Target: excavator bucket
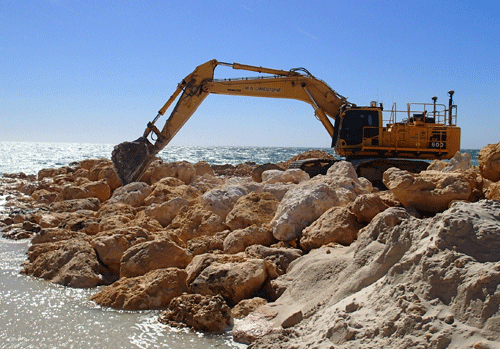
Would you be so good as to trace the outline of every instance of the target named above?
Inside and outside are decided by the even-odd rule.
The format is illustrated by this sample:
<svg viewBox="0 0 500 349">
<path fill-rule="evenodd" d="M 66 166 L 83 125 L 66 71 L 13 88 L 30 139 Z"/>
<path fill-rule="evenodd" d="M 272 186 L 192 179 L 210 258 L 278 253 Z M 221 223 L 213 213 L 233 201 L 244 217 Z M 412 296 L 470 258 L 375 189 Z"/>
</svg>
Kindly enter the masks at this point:
<svg viewBox="0 0 500 349">
<path fill-rule="evenodd" d="M 115 146 L 112 155 L 112 161 L 116 172 L 123 185 L 136 181 L 139 179 L 153 159 L 156 154 L 153 149 L 154 149 L 153 145 L 148 141 L 146 137 L 141 137 L 132 142 L 124 142 Z"/>
</svg>

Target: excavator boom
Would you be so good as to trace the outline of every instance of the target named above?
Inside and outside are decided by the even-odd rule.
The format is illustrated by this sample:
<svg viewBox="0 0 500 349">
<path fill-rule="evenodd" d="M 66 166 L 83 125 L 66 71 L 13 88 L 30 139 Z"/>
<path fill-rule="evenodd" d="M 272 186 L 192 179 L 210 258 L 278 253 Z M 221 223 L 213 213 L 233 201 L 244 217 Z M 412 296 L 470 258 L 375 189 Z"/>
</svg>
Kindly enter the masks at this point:
<svg viewBox="0 0 500 349">
<path fill-rule="evenodd" d="M 348 102 L 346 98 L 338 94 L 323 81 L 316 78 L 304 68 L 292 69 L 288 71 L 234 63 L 225 63 L 212 60 L 198 66 L 191 74 L 184 78 L 151 123 L 149 122 L 143 135 L 135 141 L 122 143 L 113 148 L 112 159 L 117 173 L 123 184 L 138 180 L 159 151 L 167 145 L 197 109 L 209 94 L 219 94 L 241 96 L 294 99 L 308 103 L 313 107 L 315 115 L 332 138 L 332 146 L 337 154 L 358 163 L 356 170 L 366 178 L 381 178 L 382 168 L 393 165 L 401 168 L 403 162 L 390 159 L 450 159 L 460 148 L 460 128 L 456 126 L 456 107 L 452 99 L 454 91 L 449 91 L 449 106 L 437 103 L 437 97 L 432 97 L 433 103 L 412 103 L 407 105 L 407 110 L 398 110 L 394 103 L 389 119 L 383 117 L 383 105 L 378 106 L 372 101 L 369 106 L 357 106 Z M 268 75 L 249 78 L 225 79 L 214 79 L 214 69 L 220 65 L 236 69 L 262 73 Z M 161 130 L 155 124 L 167 111 L 175 101 L 177 101 Z M 414 168 L 414 163 L 403 163 L 410 168 Z M 398 114 L 402 114 L 406 118 L 399 120 Z M 378 159 L 370 164 L 367 159 Z M 147 138 L 155 139 L 153 144 Z"/>
<path fill-rule="evenodd" d="M 321 122 L 329 134 L 333 137 L 334 127 L 329 119 L 337 118 L 341 107 L 348 104 L 347 99 L 334 91 L 324 82 L 316 78 L 303 68 L 293 69 L 289 71 L 273 69 L 235 63 L 225 63 L 212 60 L 199 66 L 190 74 L 183 79 L 175 91 L 158 113 L 154 120 L 148 124 L 143 136 L 132 142 L 124 142 L 114 147 L 112 158 L 116 172 L 124 185 L 140 178 L 157 153 L 165 147 L 193 114 L 206 97 L 210 94 L 218 94 L 261 97 L 294 99 L 303 101 L 313 106 L 316 116 Z M 265 73 L 271 76 L 250 78 L 214 80 L 214 70 L 218 65 L 229 66 L 235 69 Z M 165 124 L 161 130 L 155 126 L 156 121 L 167 111 L 176 99 L 178 100 Z M 156 140 L 153 145 L 148 138 L 153 132 L 156 136 Z"/>
</svg>

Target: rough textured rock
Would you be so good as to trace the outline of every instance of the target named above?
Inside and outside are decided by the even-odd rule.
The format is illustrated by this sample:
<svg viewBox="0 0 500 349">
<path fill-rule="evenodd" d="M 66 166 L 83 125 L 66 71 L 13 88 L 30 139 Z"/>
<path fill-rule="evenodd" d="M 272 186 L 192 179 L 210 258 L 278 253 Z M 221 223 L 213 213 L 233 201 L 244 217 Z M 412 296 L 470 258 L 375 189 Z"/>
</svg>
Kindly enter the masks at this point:
<svg viewBox="0 0 500 349">
<path fill-rule="evenodd" d="M 285 171 L 281 170 L 267 170 L 262 173 L 262 181 L 264 184 L 285 183 L 292 183 L 297 184 L 310 179 L 308 174 L 302 170 L 298 169 L 289 169 Z"/>
<path fill-rule="evenodd" d="M 96 251 L 100 260 L 113 274 L 118 275 L 120 274 L 120 265 L 123 254 L 125 251 L 134 245 L 153 239 L 154 235 L 144 228 L 133 226 L 132 227 L 117 229 L 104 232 L 97 235 L 91 240 L 91 245 Z"/>
<path fill-rule="evenodd" d="M 278 247 L 269 247 L 261 245 L 254 245 L 247 247 L 245 251 L 249 256 L 264 260 L 269 279 L 274 279 L 286 273 L 289 266 L 293 261 L 303 255 L 303 251 L 299 249 Z"/>
<path fill-rule="evenodd" d="M 500 201 L 500 182 L 494 182 L 496 183 L 491 183 L 488 187 L 485 193 L 485 198 L 491 200 L 496 200 Z"/>
<path fill-rule="evenodd" d="M 462 170 L 469 170 L 471 167 L 471 155 L 468 153 L 460 153 L 458 150 L 457 152 L 445 167 L 442 171 L 447 172 L 452 172 Z"/>
<path fill-rule="evenodd" d="M 331 207 L 338 204 L 338 199 L 335 193 L 328 184 L 316 181 L 308 181 L 295 186 L 286 193 L 279 205 L 276 213 L 271 223 L 274 237 L 279 240 L 289 241 L 300 237 L 302 230 L 318 218 L 322 214 Z"/>
<path fill-rule="evenodd" d="M 289 184 L 278 183 L 274 184 L 264 184 L 262 188 L 262 191 L 271 193 L 279 202 L 282 201 L 283 198 L 287 191 L 295 185 L 293 184 Z"/>
<path fill-rule="evenodd" d="M 95 198 L 85 198 L 87 199 L 82 199 L 66 200 L 53 203 L 49 205 L 50 212 L 73 212 L 81 210 L 85 210 L 98 211 L 100 207 L 100 203 L 99 199 Z"/>
<path fill-rule="evenodd" d="M 104 179 L 103 179 L 96 182 L 92 182 L 82 185 L 82 189 L 86 192 L 88 196 L 86 197 L 93 197 L 97 198 L 102 202 L 106 201 L 107 200 L 111 197 L 111 189 L 106 180 Z"/>
<path fill-rule="evenodd" d="M 354 202 L 350 207 L 351 212 L 355 213 L 358 222 L 363 223 L 368 223 L 379 213 L 383 211 L 389 207 L 385 201 L 379 195 L 374 193 L 359 195 Z"/>
<path fill-rule="evenodd" d="M 188 285 L 195 279 L 200 275 L 203 270 L 212 264 L 231 263 L 237 263 L 246 261 L 249 257 L 245 254 L 237 254 L 231 255 L 215 253 L 205 253 L 194 257 L 191 262 L 186 268 L 186 272 L 188 273 L 187 280 Z"/>
<path fill-rule="evenodd" d="M 240 197 L 247 195 L 250 191 L 244 186 L 231 184 L 233 185 L 227 185 L 221 188 L 214 189 L 207 192 L 202 196 L 202 200 L 206 207 L 211 211 L 218 215 L 222 218 L 225 219 L 227 215 L 232 209 L 235 204 Z"/>
<path fill-rule="evenodd" d="M 212 296 L 205 296 L 198 294 L 184 294 L 173 299 L 170 303 L 168 309 L 161 314 L 159 318 L 159 322 L 176 327 L 182 327 L 187 326 L 198 331 L 220 333 L 232 326 L 231 310 L 222 297 L 218 295 Z"/>
<path fill-rule="evenodd" d="M 213 177 L 215 176 L 208 174 L 204 174 L 206 175 L 196 177 L 194 181 L 190 184 L 190 186 L 196 188 L 199 192 L 203 194 L 211 190 L 223 185 L 225 183 L 225 179 L 218 177 Z"/>
<path fill-rule="evenodd" d="M 57 242 L 52 242 L 39 245 L 34 245 L 29 249 L 36 252 L 36 257 L 32 255 L 32 260 L 25 263 L 22 272 L 24 274 L 38 277 L 46 279 L 52 282 L 66 286 L 78 288 L 89 288 L 110 283 L 111 279 L 108 270 L 102 266 L 99 262 L 95 251 L 88 242 L 78 239 L 70 239 Z M 40 248 L 44 249 L 43 253 Z"/>
<path fill-rule="evenodd" d="M 381 213 L 361 232 L 358 240 L 349 247 L 317 249 L 292 263 L 288 273 L 281 277 L 289 286 L 273 306 L 263 306 L 253 313 L 254 317 L 267 311 L 267 321 L 261 329 L 261 333 L 274 332 L 253 343 L 252 348 L 279 348 L 308 347 L 321 343 L 333 343 L 336 348 L 369 347 L 407 348 L 424 347 L 438 348 L 453 347 L 497 347 L 500 342 L 499 328 L 500 280 L 500 203 L 492 201 L 481 201 L 477 203 L 456 202 L 450 209 L 432 218 L 418 219 L 403 215 L 404 209 L 390 208 Z M 299 312 L 312 315 L 304 317 L 286 332 L 278 327 L 284 323 L 301 317 L 293 315 Z"/>
<path fill-rule="evenodd" d="M 223 242 L 223 247 L 224 253 L 232 254 L 245 251 L 246 247 L 253 245 L 263 245 L 268 246 L 272 244 L 275 240 L 272 232 L 269 227 L 261 227 L 254 225 L 241 229 L 235 230 L 230 233 L 226 237 Z"/>
<path fill-rule="evenodd" d="M 68 185 L 63 187 L 57 198 L 58 201 L 68 200 L 81 199 L 87 198 L 89 196 L 87 191 L 80 187 L 75 185 Z"/>
<path fill-rule="evenodd" d="M 483 177 L 492 181 L 496 182 L 500 180 L 500 142 L 495 144 L 489 144 L 481 149 L 479 153 L 478 159 L 479 167 L 480 172 Z"/>
<path fill-rule="evenodd" d="M 176 216 L 168 227 L 181 240 L 185 243 L 192 239 L 205 235 L 212 236 L 219 232 L 226 230 L 227 228 L 221 217 L 214 213 L 205 209 L 203 205 L 198 204 L 196 205 L 183 207 Z"/>
<path fill-rule="evenodd" d="M 144 275 L 131 278 L 122 278 L 93 295 L 90 299 L 100 305 L 125 310 L 137 310 L 160 309 L 165 308 L 173 298 L 189 291 L 186 282 L 186 271 L 176 268 L 166 268 L 153 270 Z"/>
<path fill-rule="evenodd" d="M 230 230 L 224 230 L 226 231 L 219 232 L 212 236 L 202 236 L 192 239 L 188 243 L 187 250 L 194 256 L 206 253 L 210 253 L 217 250 L 222 251 L 224 248 L 223 244 L 225 239 L 230 232 Z"/>
<path fill-rule="evenodd" d="M 150 217 L 156 220 L 164 227 L 168 226 L 183 207 L 188 206 L 189 202 L 181 197 L 177 197 L 160 204 L 152 204 L 148 206 L 145 210 L 145 214 Z"/>
<path fill-rule="evenodd" d="M 134 245 L 124 252 L 121 260 L 120 273 L 120 277 L 132 277 L 142 275 L 152 270 L 172 267 L 185 268 L 191 262 L 192 258 L 191 254 L 183 248 L 178 245 L 174 242 L 167 238 L 151 240 Z"/>
<path fill-rule="evenodd" d="M 259 182 L 259 183 L 263 181 L 262 176 L 263 172 L 270 170 L 274 170 L 283 171 L 283 169 L 277 165 L 275 164 L 268 163 L 266 164 L 260 165 L 256 167 L 252 170 L 252 178 L 255 182 Z"/>
<path fill-rule="evenodd" d="M 373 191 L 373 186 L 366 178 L 358 177 L 352 163 L 345 161 L 338 161 L 328 169 L 326 176 L 318 176 L 313 179 L 316 181 L 321 181 L 328 184 L 335 192 L 339 201 L 338 205 L 343 206 L 347 206 L 355 200 L 358 195 L 366 194 Z"/>
<path fill-rule="evenodd" d="M 150 195 L 144 200 L 144 204 L 148 206 L 152 204 L 161 204 L 167 201 L 177 198 L 182 198 L 190 202 L 193 202 L 197 200 L 200 194 L 198 190 L 194 187 L 185 185 L 182 181 L 176 178 L 170 177 L 166 177 L 155 183 L 152 187 L 152 191 Z"/>
<path fill-rule="evenodd" d="M 344 245 L 350 245 L 357 237 L 357 233 L 362 226 L 357 220 L 355 215 L 348 209 L 344 207 L 333 207 L 324 213 L 313 223 L 303 230 L 300 240 L 300 244 L 303 249 L 308 250 L 314 249 L 330 243 L 338 243 Z"/>
<path fill-rule="evenodd" d="M 255 297 L 250 299 L 245 299 L 241 301 L 232 309 L 231 310 L 232 317 L 235 319 L 239 319 L 243 318 L 248 315 L 262 305 L 263 305 L 267 304 L 267 300 L 264 299 L 259 297 Z"/>
<path fill-rule="evenodd" d="M 199 176 L 209 175 L 210 176 L 215 176 L 215 175 L 212 169 L 209 164 L 205 161 L 199 161 L 193 165 L 196 171 L 196 175 Z"/>
<path fill-rule="evenodd" d="M 152 188 L 147 184 L 143 182 L 133 182 L 126 185 L 115 190 L 112 196 L 107 202 L 111 204 L 116 203 L 120 203 L 127 204 L 133 207 L 138 207 L 144 204 L 145 198 L 152 192 Z"/>
<path fill-rule="evenodd" d="M 267 277 L 264 260 L 260 259 L 250 259 L 240 263 L 213 263 L 204 269 L 189 285 L 192 292 L 204 295 L 222 295 L 229 305 L 233 306 L 243 299 L 252 297 L 262 286 Z"/>
<path fill-rule="evenodd" d="M 458 150 L 451 160 L 448 162 L 441 160 L 436 160 L 432 161 L 430 165 L 427 168 L 428 171 L 433 170 L 437 171 L 452 172 L 462 170 L 469 170 L 471 167 L 471 155 L 468 153 L 460 153 Z"/>
<path fill-rule="evenodd" d="M 419 174 L 415 174 L 395 168 L 390 168 L 384 173 L 383 180 L 384 183 L 405 207 L 413 207 L 422 211 L 435 213 L 444 211 L 453 200 L 468 200 L 472 197 L 474 190 L 478 185 L 475 181 L 475 179 L 469 172 L 452 172 L 430 171 L 423 171 Z"/>
<path fill-rule="evenodd" d="M 252 225 L 256 225 L 260 226 L 269 223 L 275 215 L 279 203 L 271 193 L 266 192 L 258 193 L 253 192 L 239 198 L 232 209 L 226 217 L 225 224 L 232 230 L 243 229 Z"/>
<path fill-rule="evenodd" d="M 193 165 L 186 161 L 178 161 L 180 162 L 164 163 L 158 164 L 154 169 L 151 175 L 150 180 L 151 183 L 154 183 L 166 177 L 171 177 L 178 178 L 186 184 L 191 183 L 194 179 L 196 175 L 196 170 Z"/>
</svg>

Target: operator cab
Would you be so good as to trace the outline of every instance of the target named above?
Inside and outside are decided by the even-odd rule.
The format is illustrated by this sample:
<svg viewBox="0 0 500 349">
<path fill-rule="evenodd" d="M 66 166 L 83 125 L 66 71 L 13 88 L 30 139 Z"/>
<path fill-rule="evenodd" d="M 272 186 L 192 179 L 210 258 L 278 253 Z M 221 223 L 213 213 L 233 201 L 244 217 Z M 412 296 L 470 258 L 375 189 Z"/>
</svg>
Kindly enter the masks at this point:
<svg viewBox="0 0 500 349">
<path fill-rule="evenodd" d="M 381 120 L 381 112 L 380 108 L 366 107 L 355 107 L 345 111 L 343 115 L 338 137 L 345 142 L 346 145 L 358 145 L 362 143 L 363 139 L 377 137 L 379 133 L 379 128 Z"/>
</svg>

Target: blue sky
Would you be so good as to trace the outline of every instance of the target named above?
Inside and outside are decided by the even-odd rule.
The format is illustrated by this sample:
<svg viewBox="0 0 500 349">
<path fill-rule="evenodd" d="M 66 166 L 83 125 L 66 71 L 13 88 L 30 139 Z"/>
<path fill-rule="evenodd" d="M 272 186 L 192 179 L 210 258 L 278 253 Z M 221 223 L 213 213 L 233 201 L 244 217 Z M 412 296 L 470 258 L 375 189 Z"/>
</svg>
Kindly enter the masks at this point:
<svg viewBox="0 0 500 349">
<path fill-rule="evenodd" d="M 458 124 L 462 129 L 462 148 L 477 148 L 500 141 L 500 17 L 493 1 L 263 1 L 257 0 L 185 1 L 0 0 L 0 141 L 86 142 L 115 144 L 138 137 L 175 89 L 178 83 L 198 65 L 212 59 L 283 69 L 303 67 L 354 103 L 364 105 L 375 99 L 389 108 L 396 101 L 400 110 L 409 102 L 431 102 L 431 96 L 438 96 L 438 102 L 447 103 L 447 90 L 455 90 L 454 100 L 458 107 Z M 329 147 L 331 140 L 308 104 L 289 100 L 210 95 L 172 141 L 170 145 L 285 146 Z M 219 66 L 214 73 L 217 78 L 257 75 Z"/>
</svg>

